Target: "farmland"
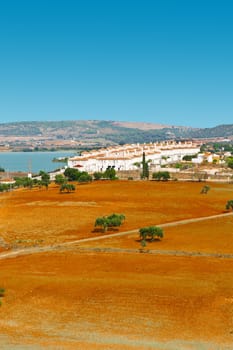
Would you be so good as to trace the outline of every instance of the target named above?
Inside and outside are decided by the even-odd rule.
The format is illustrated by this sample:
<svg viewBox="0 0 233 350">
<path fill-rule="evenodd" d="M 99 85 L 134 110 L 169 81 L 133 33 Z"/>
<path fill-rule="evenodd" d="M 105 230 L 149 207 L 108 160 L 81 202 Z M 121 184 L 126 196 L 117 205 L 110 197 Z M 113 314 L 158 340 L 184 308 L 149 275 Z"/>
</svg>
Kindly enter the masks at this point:
<svg viewBox="0 0 233 350">
<path fill-rule="evenodd" d="M 43 189 L 25 189 L 2 194 L 0 198 L 1 237 L 8 246 L 1 248 L 0 287 L 6 288 L 5 296 L 2 300 L 0 325 L 1 329 L 0 341 L 4 349 L 157 349 L 175 350 L 204 349 L 231 349 L 233 345 L 233 301 L 232 288 L 233 282 L 232 233 L 233 215 L 225 215 L 225 203 L 232 198 L 233 184 L 212 184 L 208 195 L 200 194 L 203 184 L 197 183 L 138 181 L 104 181 L 77 186 L 76 193 L 60 194 L 57 186 L 53 185 L 47 191 Z M 124 213 L 126 220 L 119 230 L 105 233 L 106 239 L 85 242 L 77 241 L 85 238 L 103 236 L 103 232 L 94 229 L 95 217 L 114 213 Z M 142 253 L 137 228 L 149 225 L 164 225 L 164 238 L 159 241 L 149 242 Z M 22 255 L 9 259 L 2 256 L 21 249 Z M 31 249 L 31 254 L 24 255 L 24 250 Z M 113 236 L 117 232 L 127 233 L 121 236 Z M 183 220 L 182 224 L 172 223 Z M 207 220 L 207 216 L 217 216 Z M 201 217 L 203 221 L 194 221 Z"/>
</svg>

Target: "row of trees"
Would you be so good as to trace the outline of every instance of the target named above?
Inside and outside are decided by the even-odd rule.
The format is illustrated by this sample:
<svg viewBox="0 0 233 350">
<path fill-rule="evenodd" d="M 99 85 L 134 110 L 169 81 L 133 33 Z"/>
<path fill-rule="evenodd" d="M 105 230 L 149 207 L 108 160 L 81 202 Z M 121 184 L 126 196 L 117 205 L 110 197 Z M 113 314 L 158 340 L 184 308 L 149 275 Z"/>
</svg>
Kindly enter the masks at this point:
<svg viewBox="0 0 233 350">
<path fill-rule="evenodd" d="M 72 168 L 67 168 L 64 173 L 65 178 L 69 181 L 87 182 L 91 182 L 93 179 L 94 177 L 94 180 L 104 179 L 108 179 L 113 180 L 117 179 L 116 172 L 114 168 L 113 167 L 109 167 L 103 172 L 94 172 L 93 177 L 87 172 L 85 171 L 79 171 L 78 169 Z M 61 178 L 62 175 L 56 175 L 60 178 Z"/>
<path fill-rule="evenodd" d="M 85 171 L 80 171 L 74 168 L 69 168 L 65 169 L 64 174 L 57 174 L 55 177 L 55 183 L 60 186 L 60 192 L 70 192 L 75 191 L 75 185 L 68 183 L 70 182 L 87 183 L 92 181 L 94 176 L 94 180 L 104 179 L 108 179 L 113 180 L 117 179 L 115 168 L 110 167 L 104 172 L 94 172 L 93 177 Z M 23 187 L 26 188 L 40 187 L 38 188 L 45 187 L 47 190 L 50 183 L 50 174 L 44 171 L 40 171 L 38 175 L 41 179 L 36 178 L 22 177 L 14 177 L 15 182 L 11 184 L 0 184 L 0 192 L 8 191 L 13 188 Z"/>
</svg>

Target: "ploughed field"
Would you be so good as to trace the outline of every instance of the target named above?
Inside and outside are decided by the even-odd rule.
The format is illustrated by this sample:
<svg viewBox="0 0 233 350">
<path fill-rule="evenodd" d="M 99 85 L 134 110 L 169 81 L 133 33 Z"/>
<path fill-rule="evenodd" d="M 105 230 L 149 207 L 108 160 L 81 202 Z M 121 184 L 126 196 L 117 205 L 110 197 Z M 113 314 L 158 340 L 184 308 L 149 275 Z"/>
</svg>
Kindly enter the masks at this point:
<svg viewBox="0 0 233 350">
<path fill-rule="evenodd" d="M 187 183 L 173 182 L 165 183 L 141 181 L 107 181 L 105 182 L 95 182 L 85 185 L 78 185 L 75 193 L 59 193 L 59 188 L 55 186 L 46 191 L 45 189 L 21 190 L 0 195 L 0 235 L 9 245 L 14 247 L 47 245 L 76 240 L 85 237 L 91 237 L 101 234 L 101 232 L 93 232 L 95 219 L 100 216 L 116 213 L 123 213 L 126 217 L 126 221 L 119 231 L 125 231 L 145 226 L 205 216 L 218 214 L 224 212 L 226 201 L 233 198 L 233 184 L 211 184 L 211 189 L 207 195 L 200 193 L 204 183 Z"/>
<path fill-rule="evenodd" d="M 226 201 L 233 198 L 233 184 L 211 184 L 209 194 L 199 194 L 204 184 L 174 182 L 164 183 L 141 181 L 106 181 L 77 186 L 76 192 L 71 194 L 60 194 L 57 187 L 52 186 L 47 190 L 21 190 L 0 195 L 0 212 L 1 236 L 8 245 L 8 251 L 0 253 L 0 285 L 6 289 L 5 296 L 2 300 L 0 324 L 0 345 L 4 349 L 139 349 L 192 350 L 196 349 L 217 350 L 233 349 L 233 229 L 233 214 L 201 221 L 186 222 L 182 224 L 166 225 L 175 221 L 224 214 Z M 82 238 L 102 236 L 101 231 L 93 232 L 96 217 L 114 213 L 124 213 L 126 220 L 119 230 L 105 233 L 106 239 L 84 242 L 61 246 L 65 242 L 71 242 Z M 137 231 L 125 235 L 108 238 L 109 234 L 132 230 L 149 225 L 163 225 L 164 237 L 161 241 L 148 242 L 142 252 Z M 26 249 L 31 245 L 35 252 L 9 259 L 1 256 L 18 248 Z M 36 252 L 36 247 L 54 245 L 54 251 Z"/>
</svg>

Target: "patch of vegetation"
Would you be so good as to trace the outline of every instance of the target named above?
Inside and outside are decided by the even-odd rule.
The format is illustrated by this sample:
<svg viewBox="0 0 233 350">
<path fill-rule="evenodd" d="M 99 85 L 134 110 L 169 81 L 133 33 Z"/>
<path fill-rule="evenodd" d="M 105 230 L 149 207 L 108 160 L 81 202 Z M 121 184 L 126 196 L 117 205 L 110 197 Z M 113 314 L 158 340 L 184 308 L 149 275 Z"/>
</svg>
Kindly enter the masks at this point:
<svg viewBox="0 0 233 350">
<path fill-rule="evenodd" d="M 0 297 L 1 298 L 2 298 L 5 296 L 5 289 L 4 288 L 0 288 Z M 1 299 L 0 300 L 0 305 L 1 307 L 2 303 Z"/>
<path fill-rule="evenodd" d="M 210 188 L 210 186 L 207 185 L 203 186 L 203 187 L 200 193 L 203 194 L 207 194 L 209 192 Z"/>
<path fill-rule="evenodd" d="M 50 183 L 50 175 L 46 172 L 41 170 L 39 173 L 39 176 L 41 176 L 41 185 L 46 187 L 47 190 Z"/>
<path fill-rule="evenodd" d="M 144 179 L 148 179 L 149 177 L 149 168 L 148 161 L 146 161 L 145 156 L 145 152 L 143 152 L 142 159 L 142 169 L 141 178 Z"/>
<path fill-rule="evenodd" d="M 62 158 L 53 158 L 52 162 L 53 161 L 54 162 L 63 163 L 67 163 L 68 162 L 68 158 L 66 157 Z"/>
<path fill-rule="evenodd" d="M 114 121 L 89 120 L 85 121 L 78 120 L 74 121 L 70 120 L 71 121 L 58 121 L 36 122 L 26 122 L 0 123 L 0 131 L 1 135 L 30 136 L 38 135 L 43 136 L 48 135 L 48 133 L 52 134 L 59 139 L 64 139 L 71 138 L 81 140 L 88 140 L 92 143 L 100 142 L 102 147 L 109 143 L 114 144 L 138 143 L 146 143 L 172 139 L 181 140 L 193 138 L 227 137 L 233 135 L 233 124 L 229 125 L 220 125 L 213 128 L 203 128 L 172 127 L 167 127 L 160 129 L 143 130 L 136 127 L 126 127 L 117 125 Z"/>
<path fill-rule="evenodd" d="M 186 155 L 181 159 L 184 161 L 192 161 L 193 158 L 197 158 L 197 154 L 193 154 L 195 155 Z"/>
<path fill-rule="evenodd" d="M 152 175 L 152 179 L 159 181 L 168 181 L 170 179 L 170 175 L 168 171 L 160 171 L 158 172 L 154 172 Z"/>
<path fill-rule="evenodd" d="M 66 179 L 62 174 L 57 174 L 55 177 L 55 184 L 60 185 L 64 184 L 67 180 Z"/>
<path fill-rule="evenodd" d="M 87 183 L 92 181 L 92 176 L 86 172 L 82 172 L 79 177 L 78 180 L 79 183 Z"/>
<path fill-rule="evenodd" d="M 103 176 L 102 177 L 106 179 L 115 180 L 117 179 L 116 172 L 114 168 L 112 167 L 108 167 L 103 174 Z"/>
<path fill-rule="evenodd" d="M 226 204 L 226 209 L 229 210 L 233 210 L 233 200 L 229 200 Z"/>
<path fill-rule="evenodd" d="M 103 173 L 101 172 L 94 172 L 93 174 L 94 180 L 99 180 L 103 177 Z"/>
<path fill-rule="evenodd" d="M 71 168 L 67 168 L 64 173 L 64 175 L 68 181 L 77 181 L 81 183 L 90 182 L 92 181 L 92 176 L 86 172 L 85 171 L 81 172 L 77 169 Z"/>
<path fill-rule="evenodd" d="M 233 169 L 233 157 L 228 157 L 227 160 L 227 166 L 232 169 Z"/>
<path fill-rule="evenodd" d="M 66 193 L 74 192 L 76 188 L 75 185 L 67 183 L 63 183 L 62 185 L 61 183 L 60 190 L 61 194 L 63 192 L 68 192 Z"/>
<path fill-rule="evenodd" d="M 125 219 L 125 215 L 121 214 L 115 214 L 115 213 L 108 216 L 98 217 L 95 222 L 95 227 L 101 227 L 103 231 L 104 232 L 105 232 L 110 228 L 117 227 L 121 226 Z"/>
<path fill-rule="evenodd" d="M 143 247 L 147 246 L 146 245 L 146 243 L 149 237 L 149 241 L 152 242 L 156 239 L 154 238 L 160 239 L 164 236 L 162 228 L 155 226 L 148 226 L 150 227 L 146 227 L 140 228 L 139 232 L 141 245 Z"/>
<path fill-rule="evenodd" d="M 11 189 L 11 185 L 7 184 L 0 184 L 0 192 L 6 192 L 10 190 Z"/>
</svg>

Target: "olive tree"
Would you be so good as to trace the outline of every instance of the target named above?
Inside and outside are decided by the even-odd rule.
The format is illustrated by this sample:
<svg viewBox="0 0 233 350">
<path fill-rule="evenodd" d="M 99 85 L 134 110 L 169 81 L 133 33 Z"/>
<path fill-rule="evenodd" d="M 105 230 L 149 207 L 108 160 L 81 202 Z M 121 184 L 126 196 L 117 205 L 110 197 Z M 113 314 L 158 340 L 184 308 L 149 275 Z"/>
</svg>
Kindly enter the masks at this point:
<svg viewBox="0 0 233 350">
<path fill-rule="evenodd" d="M 55 182 L 57 185 L 61 185 L 65 183 L 67 181 L 65 177 L 61 174 L 57 174 L 55 177 Z"/>
<path fill-rule="evenodd" d="M 46 187 L 47 190 L 50 183 L 50 175 L 46 172 L 41 170 L 39 173 L 39 175 L 41 178 L 41 185 Z"/>
<path fill-rule="evenodd" d="M 207 194 L 209 192 L 210 188 L 208 185 L 207 185 L 203 186 L 203 187 L 200 193 L 203 194 Z"/>
<path fill-rule="evenodd" d="M 75 189 L 75 185 L 67 183 L 63 183 L 62 185 L 61 183 L 60 189 L 60 193 L 64 192 L 71 193 L 69 192 L 74 192 L 76 188 Z"/>
<path fill-rule="evenodd" d="M 233 210 L 233 200 L 229 200 L 226 204 L 226 209 L 228 210 L 232 209 L 230 210 Z"/>
<path fill-rule="evenodd" d="M 170 179 L 170 175 L 168 171 L 157 171 L 159 172 L 155 172 L 152 174 L 152 178 L 155 180 L 160 181 L 162 180 L 163 181 L 168 181 Z"/>
<path fill-rule="evenodd" d="M 103 174 L 103 178 L 104 178 L 112 180 L 116 180 L 117 178 L 115 169 L 112 167 L 108 167 Z"/>
<path fill-rule="evenodd" d="M 145 246 L 146 244 L 147 238 L 149 238 L 151 242 L 155 240 L 156 239 L 154 238 L 159 239 L 163 238 L 163 231 L 161 227 L 154 226 L 150 226 L 148 227 L 144 227 L 139 229 L 139 233 L 141 242 L 141 245 Z"/>
<path fill-rule="evenodd" d="M 81 172 L 79 177 L 78 180 L 79 183 L 87 183 L 92 181 L 92 176 L 86 172 Z"/>
<path fill-rule="evenodd" d="M 124 220 L 125 220 L 125 216 L 122 214 L 115 214 L 115 213 L 108 216 L 98 217 L 95 222 L 95 227 L 100 226 L 98 227 L 102 227 L 102 228 L 105 233 L 108 229 L 109 228 L 113 227 L 117 227 L 121 226 Z"/>
</svg>

